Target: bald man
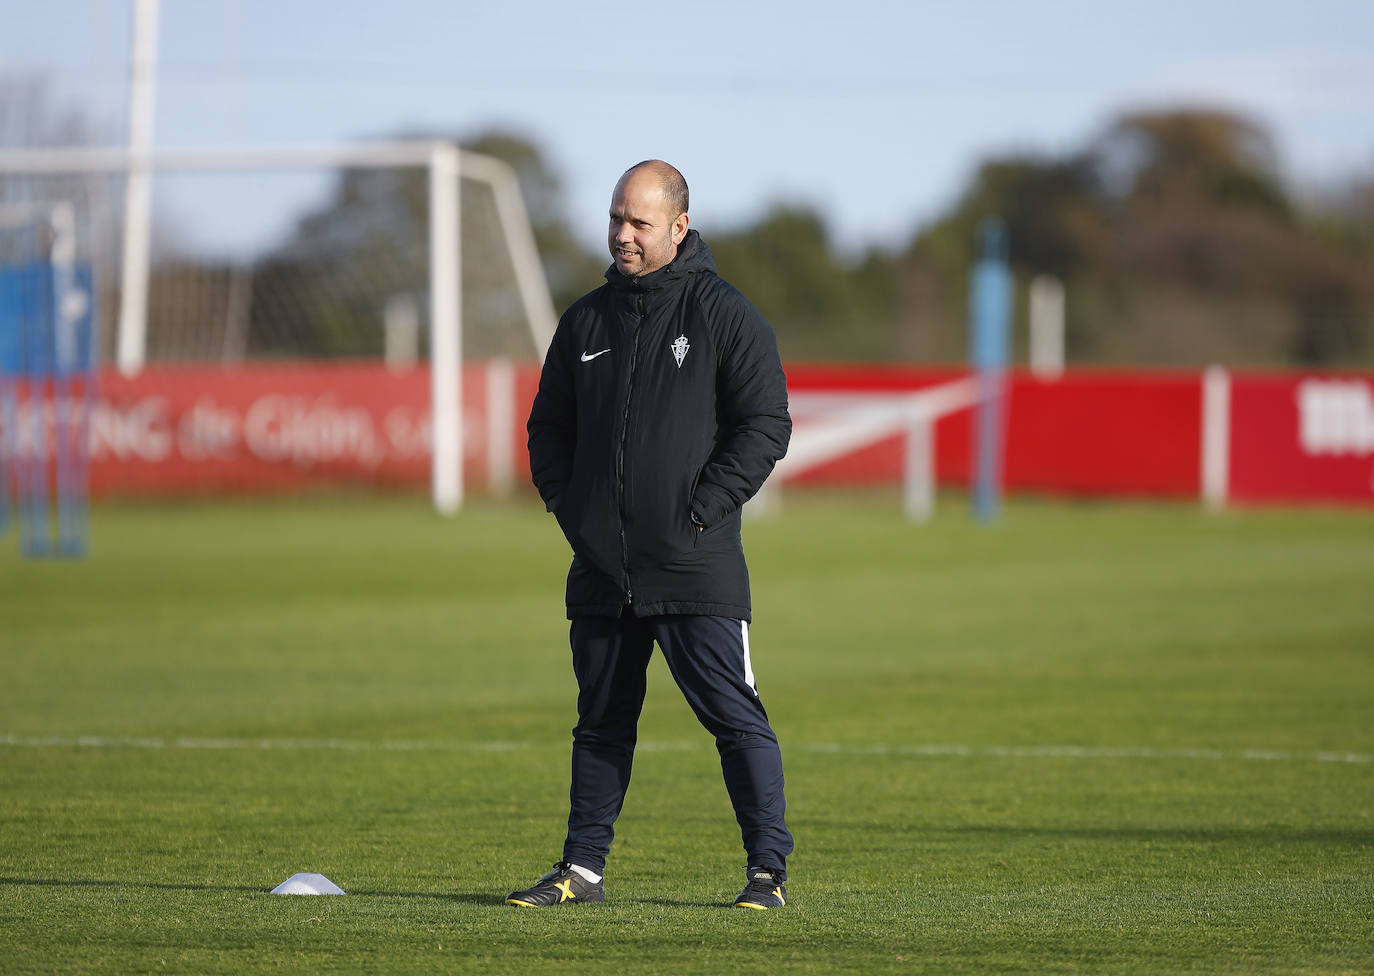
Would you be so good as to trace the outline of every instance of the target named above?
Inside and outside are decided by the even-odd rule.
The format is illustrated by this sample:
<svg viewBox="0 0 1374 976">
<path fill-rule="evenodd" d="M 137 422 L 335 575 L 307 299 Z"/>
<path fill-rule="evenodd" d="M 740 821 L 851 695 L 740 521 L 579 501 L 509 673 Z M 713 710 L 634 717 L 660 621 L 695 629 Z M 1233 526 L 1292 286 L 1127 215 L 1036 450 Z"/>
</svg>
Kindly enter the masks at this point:
<svg viewBox="0 0 1374 976">
<path fill-rule="evenodd" d="M 665 162 L 649 159 L 621 175 L 611 198 L 608 244 L 613 261 L 603 285 L 575 302 L 562 317 L 544 364 L 527 427 L 532 480 L 573 550 L 566 590 L 573 669 L 579 685 L 568 828 L 561 859 L 534 886 L 510 893 L 508 904 L 538 908 L 604 900 L 603 872 L 630 778 L 650 656 L 657 643 L 673 678 L 701 723 L 714 737 L 746 854 L 746 885 L 732 904 L 765 911 L 786 904 L 786 860 L 794 845 L 785 823 L 784 779 L 778 743 L 758 694 L 749 645 L 750 587 L 741 539 L 741 507 L 760 487 L 786 450 L 791 429 L 785 380 L 773 331 L 755 308 L 719 276 L 709 249 L 690 225 L 688 187 L 680 172 Z"/>
</svg>

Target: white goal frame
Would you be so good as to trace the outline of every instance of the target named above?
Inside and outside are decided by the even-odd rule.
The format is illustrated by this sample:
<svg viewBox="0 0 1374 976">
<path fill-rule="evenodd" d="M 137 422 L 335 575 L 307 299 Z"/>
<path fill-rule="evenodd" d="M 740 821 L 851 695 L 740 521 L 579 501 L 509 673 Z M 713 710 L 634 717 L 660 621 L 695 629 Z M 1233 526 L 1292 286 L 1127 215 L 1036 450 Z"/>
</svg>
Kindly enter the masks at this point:
<svg viewBox="0 0 1374 976">
<path fill-rule="evenodd" d="M 463 503 L 461 262 L 460 189 L 462 176 L 490 185 L 515 271 L 516 284 L 530 329 L 536 357 L 542 361 L 556 326 L 555 312 L 513 168 L 498 159 L 464 150 L 451 142 L 439 140 L 405 140 L 289 147 L 226 146 L 133 152 L 120 148 L 36 148 L 0 150 L 0 173 L 14 175 L 126 174 L 130 179 L 162 171 L 286 170 L 316 168 L 419 168 L 427 171 L 429 182 L 432 454 L 431 493 L 435 509 L 442 515 L 454 515 Z M 125 260 L 120 319 L 117 326 L 116 365 L 123 375 L 135 375 L 142 370 L 145 356 L 148 273 L 146 262 Z M 146 250 L 148 213 L 126 212 L 125 246 L 131 254 Z"/>
<path fill-rule="evenodd" d="M 805 392 L 789 396 L 789 410 L 795 423 L 787 455 L 778 462 L 769 480 L 750 504 L 763 511 L 776 506 L 783 484 L 817 467 L 899 434 L 905 435 L 902 483 L 903 510 L 910 521 L 925 522 L 933 516 L 936 496 L 935 425 L 940 418 L 971 408 L 986 396 L 976 375 L 905 393 Z"/>
</svg>

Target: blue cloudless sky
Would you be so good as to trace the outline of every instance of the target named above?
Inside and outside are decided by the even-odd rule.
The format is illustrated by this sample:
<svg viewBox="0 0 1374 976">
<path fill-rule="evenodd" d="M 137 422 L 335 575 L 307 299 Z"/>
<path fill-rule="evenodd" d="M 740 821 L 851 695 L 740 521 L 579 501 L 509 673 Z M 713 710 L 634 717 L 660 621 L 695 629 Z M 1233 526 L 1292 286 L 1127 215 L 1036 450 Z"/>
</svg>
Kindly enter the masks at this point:
<svg viewBox="0 0 1374 976">
<path fill-rule="evenodd" d="M 1121 110 L 1196 105 L 1237 110 L 1264 126 L 1276 139 L 1284 175 L 1296 190 L 1374 169 L 1374 4 L 1366 0 L 1159 0 L 907 3 L 872 0 L 699 0 L 690 4 L 623 5 L 524 0 L 480 4 L 425 0 L 161 0 L 157 145 L 294 144 L 379 137 L 423 130 L 463 136 L 500 126 L 531 138 L 564 180 L 569 218 L 584 241 L 602 247 L 609 190 L 623 167 L 644 157 L 664 157 L 681 167 L 693 188 L 693 220 L 703 231 L 747 222 L 775 201 L 803 202 L 818 209 L 843 247 L 901 244 L 956 197 L 979 159 L 1004 151 L 1055 153 L 1081 146 Z M 126 131 L 132 0 L 48 0 L 10 5 L 0 37 L 0 74 L 45 76 L 57 104 L 83 111 L 104 140 L 123 141 Z M 290 192 L 239 201 L 195 231 L 210 246 L 243 247 L 282 231 L 302 204 Z"/>
</svg>

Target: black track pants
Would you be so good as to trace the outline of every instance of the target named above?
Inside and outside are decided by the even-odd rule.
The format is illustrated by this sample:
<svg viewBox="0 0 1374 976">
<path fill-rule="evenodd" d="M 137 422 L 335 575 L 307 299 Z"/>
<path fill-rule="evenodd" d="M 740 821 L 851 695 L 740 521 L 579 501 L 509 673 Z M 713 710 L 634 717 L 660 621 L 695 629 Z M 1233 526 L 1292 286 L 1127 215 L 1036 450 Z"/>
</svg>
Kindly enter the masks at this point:
<svg viewBox="0 0 1374 976">
<path fill-rule="evenodd" d="M 569 825 L 563 859 L 602 873 L 631 775 L 638 720 L 646 692 L 646 673 L 654 642 L 658 643 L 672 675 L 702 725 L 715 736 L 725 782 L 740 828 L 749 865 L 783 869 L 794 844 L 785 824 L 784 780 L 779 746 L 755 689 L 748 648 L 748 623 L 725 617 L 676 615 L 636 618 L 628 615 L 620 618 L 590 617 L 573 619 L 570 634 L 573 664 L 579 686 L 578 723 L 574 731 Z"/>
</svg>

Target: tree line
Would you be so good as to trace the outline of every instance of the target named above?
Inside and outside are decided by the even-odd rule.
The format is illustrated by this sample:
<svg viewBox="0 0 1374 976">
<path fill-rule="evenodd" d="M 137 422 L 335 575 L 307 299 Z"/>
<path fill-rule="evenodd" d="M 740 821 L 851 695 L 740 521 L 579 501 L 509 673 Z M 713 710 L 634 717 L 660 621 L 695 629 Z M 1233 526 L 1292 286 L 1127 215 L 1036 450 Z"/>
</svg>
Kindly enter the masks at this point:
<svg viewBox="0 0 1374 976">
<path fill-rule="evenodd" d="M 1280 182 L 1274 143 L 1261 127 L 1232 113 L 1193 111 L 1123 114 L 1083 147 L 1061 156 L 1004 156 L 983 161 L 953 205 L 896 252 L 875 248 L 848 264 L 837 257 L 818 212 L 781 207 L 750 226 L 711 240 L 723 273 L 759 304 L 776 327 L 786 354 L 803 358 L 830 358 L 842 350 L 871 360 L 958 362 L 966 358 L 967 282 L 981 220 L 996 215 L 1005 223 L 1018 294 L 1016 334 L 1024 353 L 1027 285 L 1036 274 L 1054 274 L 1066 288 L 1066 352 L 1070 364 L 1192 366 L 1213 362 L 1254 366 L 1349 366 L 1374 364 L 1374 179 L 1353 180 L 1315 200 L 1300 201 Z"/>
<path fill-rule="evenodd" d="M 709 241 L 721 272 L 757 305 L 775 327 L 785 359 L 954 363 L 966 359 L 967 281 L 980 221 L 992 214 L 1004 220 L 1018 292 L 1016 335 L 1024 348 L 1027 284 L 1035 275 L 1052 274 L 1066 285 L 1066 354 L 1070 364 L 1190 366 L 1213 362 L 1253 366 L 1349 366 L 1374 364 L 1374 179 L 1355 179 L 1316 198 L 1299 200 L 1281 181 L 1275 144 L 1262 127 L 1234 113 L 1180 110 L 1122 114 L 1084 145 L 1063 155 L 1008 155 L 984 160 L 948 209 L 899 248 L 872 247 L 856 257 L 840 255 L 820 212 L 801 205 L 778 205 L 744 226 L 711 230 Z M 568 225 L 559 179 L 531 141 L 506 133 L 490 133 L 463 144 L 506 160 L 516 168 L 558 310 L 598 283 L 608 256 L 582 247 Z M 300 254 L 319 261 L 322 241 L 335 243 L 334 260 L 375 267 L 385 263 L 368 251 L 368 220 L 358 220 L 358 208 L 400 208 L 423 222 L 424 187 L 418 174 L 345 174 L 332 201 L 301 220 L 295 239 L 265 263 L 263 272 L 301 278 Z M 465 234 L 465 258 L 487 246 L 478 235 Z M 480 194 L 464 194 L 469 209 L 481 207 Z M 475 307 L 469 322 L 494 321 Z M 367 180 L 392 183 L 389 189 L 363 185 Z M 497 322 L 494 337 L 510 328 Z M 464 220 L 481 221 L 465 208 Z"/>
<path fill-rule="evenodd" d="M 1001 155 L 982 161 L 952 204 L 898 247 L 871 246 L 856 256 L 841 254 L 819 210 L 798 204 L 775 205 L 749 224 L 710 230 L 708 239 L 722 274 L 756 304 L 775 327 L 785 359 L 957 363 L 966 359 L 967 282 L 980 222 L 992 215 L 1005 222 L 1017 292 L 1017 347 L 1024 361 L 1028 284 L 1036 275 L 1055 275 L 1066 287 L 1066 354 L 1070 365 L 1194 366 L 1214 362 L 1248 366 L 1374 366 L 1374 172 L 1300 196 L 1280 179 L 1277 148 L 1263 126 L 1234 113 L 1196 109 L 1121 114 L 1080 146 L 1061 154 Z M 422 171 L 341 170 L 325 200 L 300 215 L 284 242 L 245 262 L 213 260 L 183 250 L 156 263 L 151 291 L 149 335 L 179 358 L 235 348 L 250 357 L 380 355 L 382 307 L 391 297 L 413 295 L 421 310 L 428 277 L 428 184 Z M 570 227 L 560 178 L 533 141 L 519 134 L 493 130 L 458 143 L 510 163 L 517 175 L 554 303 L 559 311 L 598 283 L 610 260 L 603 249 L 587 249 Z M 465 348 L 470 355 L 529 355 L 529 343 L 510 278 L 493 200 L 483 186 L 465 179 L 462 196 Z M 64 142 L 81 141 L 82 121 L 45 103 L 41 87 L 0 83 L 0 143 Z M 0 182 L 0 201 L 25 188 Z M 112 290 L 100 303 L 113 308 Z"/>
</svg>

